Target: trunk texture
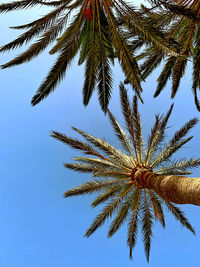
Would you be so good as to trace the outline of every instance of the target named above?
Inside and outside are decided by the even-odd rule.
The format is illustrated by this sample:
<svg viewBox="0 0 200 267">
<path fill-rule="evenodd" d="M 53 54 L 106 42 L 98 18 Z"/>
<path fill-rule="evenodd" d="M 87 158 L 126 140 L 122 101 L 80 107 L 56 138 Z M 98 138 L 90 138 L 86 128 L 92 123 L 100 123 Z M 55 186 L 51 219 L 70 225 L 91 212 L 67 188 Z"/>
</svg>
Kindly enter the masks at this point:
<svg viewBox="0 0 200 267">
<path fill-rule="evenodd" d="M 168 202 L 172 202 L 178 204 L 189 204 L 200 205 L 200 178 L 195 178 L 187 177 L 172 175 L 159 175 L 147 170 L 138 170 L 134 176 L 136 180 L 137 185 L 143 188 L 148 188 L 154 190 L 157 194 Z"/>
</svg>

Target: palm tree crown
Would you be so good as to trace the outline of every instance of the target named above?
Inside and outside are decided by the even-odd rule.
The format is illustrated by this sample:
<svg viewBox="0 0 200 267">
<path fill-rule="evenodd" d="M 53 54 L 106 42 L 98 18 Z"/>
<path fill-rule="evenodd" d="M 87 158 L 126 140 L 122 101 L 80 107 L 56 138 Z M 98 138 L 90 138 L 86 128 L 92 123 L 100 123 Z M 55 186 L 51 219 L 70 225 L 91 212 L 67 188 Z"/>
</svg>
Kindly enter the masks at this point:
<svg viewBox="0 0 200 267">
<path fill-rule="evenodd" d="M 156 90 L 154 94 L 154 98 L 158 96 L 164 88 L 168 80 L 171 78 L 172 82 L 171 92 L 171 96 L 173 99 L 178 90 L 181 80 L 185 73 L 187 66 L 190 60 L 193 67 L 192 78 L 192 86 L 191 86 L 194 97 L 194 101 L 198 111 L 200 111 L 200 102 L 198 98 L 197 91 L 200 87 L 200 4 L 199 0 L 186 0 L 174 1 L 179 5 L 172 5 L 167 9 L 163 9 L 163 4 L 166 8 L 169 1 L 152 0 L 155 5 L 157 1 L 162 5 L 157 5 L 157 9 L 149 10 L 143 7 L 143 12 L 148 16 L 151 21 L 154 21 L 154 26 L 159 28 L 165 31 L 166 39 L 173 39 L 177 41 L 179 45 L 177 50 L 178 56 L 174 55 L 167 55 L 159 51 L 155 46 L 149 45 L 146 48 L 138 57 L 138 59 L 144 59 L 144 60 L 140 67 L 144 79 L 165 59 L 165 64 L 157 80 L 158 81 Z M 169 8 L 170 8 L 175 12 L 169 12 Z M 182 13 L 182 11 L 178 9 L 185 8 Z M 189 9 L 191 12 L 187 13 Z"/>
<path fill-rule="evenodd" d="M 192 127 L 197 123 L 197 119 L 195 118 L 186 123 L 181 129 L 177 131 L 171 139 L 168 144 L 163 145 L 167 123 L 172 111 L 173 104 L 165 116 L 156 116 L 154 124 L 152 128 L 145 148 L 142 136 L 142 129 L 140 115 L 138 110 L 137 97 L 133 98 L 132 107 L 127 96 L 127 91 L 121 83 L 120 90 L 121 106 L 125 121 L 128 134 L 122 129 L 112 113 L 108 110 L 108 115 L 114 131 L 122 146 L 123 152 L 117 149 L 104 140 L 93 136 L 83 131 L 73 127 L 71 127 L 88 141 L 83 142 L 55 131 L 53 131 L 51 136 L 76 149 L 83 151 L 89 157 L 77 157 L 73 159 L 78 163 L 66 163 L 64 167 L 80 172 L 93 174 L 94 180 L 85 183 L 75 188 L 69 190 L 65 193 L 65 197 L 101 192 L 91 204 L 94 207 L 105 202 L 107 203 L 104 208 L 96 218 L 85 234 L 87 238 L 102 225 L 106 219 L 117 213 L 111 224 L 108 234 L 109 238 L 118 230 L 126 219 L 128 222 L 128 238 L 127 243 L 130 249 L 130 258 L 132 258 L 132 250 L 135 246 L 137 234 L 138 225 L 140 222 L 142 231 L 145 250 L 147 260 L 149 260 L 149 256 L 154 219 L 157 219 L 164 228 L 165 224 L 163 205 L 175 216 L 175 218 L 184 226 L 194 233 L 194 230 L 180 209 L 147 186 L 140 182 L 138 173 L 145 172 L 162 177 L 168 175 L 180 175 L 190 174 L 190 169 L 200 165 L 200 158 L 193 158 L 188 160 L 184 159 L 177 161 L 172 161 L 171 156 L 180 148 L 190 140 L 192 136 L 185 138 L 185 136 Z"/>
<path fill-rule="evenodd" d="M 127 79 L 132 85 L 139 96 L 142 90 L 141 85 L 141 76 L 138 65 L 133 52 L 133 40 L 136 36 L 140 36 L 140 40 L 152 44 L 160 50 L 164 51 L 172 55 L 177 55 L 176 50 L 170 42 L 165 40 L 165 33 L 155 28 L 153 24 L 149 22 L 149 18 L 144 15 L 134 7 L 121 0 L 60 0 L 54 1 L 24 0 L 0 5 L 0 12 L 8 12 L 13 10 L 29 8 L 40 5 L 45 5 L 53 7 L 53 10 L 41 18 L 24 25 L 13 27 L 15 29 L 23 29 L 27 30 L 16 39 L 0 48 L 1 53 L 2 52 L 17 48 L 39 36 L 38 40 L 34 43 L 24 52 L 1 67 L 6 68 L 28 62 L 39 54 L 49 45 L 57 40 L 50 52 L 50 54 L 58 53 L 58 58 L 41 85 L 32 100 L 32 106 L 38 103 L 52 92 L 64 76 L 67 69 L 75 56 L 79 53 L 79 58 L 78 65 L 85 63 L 85 79 L 83 87 L 83 99 L 84 105 L 87 105 L 95 88 L 97 89 L 101 107 L 105 113 L 111 96 L 112 84 L 112 76 L 111 65 L 116 57 L 117 58 Z M 125 26 L 125 24 L 131 26 L 131 36 Z"/>
</svg>

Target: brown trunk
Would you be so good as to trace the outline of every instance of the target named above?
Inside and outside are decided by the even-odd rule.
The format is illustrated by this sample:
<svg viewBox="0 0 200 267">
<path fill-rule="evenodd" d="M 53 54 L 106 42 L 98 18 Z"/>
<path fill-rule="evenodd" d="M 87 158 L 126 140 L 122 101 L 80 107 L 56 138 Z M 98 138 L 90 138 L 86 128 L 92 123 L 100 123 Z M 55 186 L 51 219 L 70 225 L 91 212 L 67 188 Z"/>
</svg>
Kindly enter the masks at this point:
<svg viewBox="0 0 200 267">
<path fill-rule="evenodd" d="M 200 205 L 200 178 L 194 178 L 172 175 L 162 175 L 156 174 L 150 171 L 142 169 L 144 170 L 138 170 L 134 175 L 137 183 L 140 187 L 144 188 L 148 188 L 153 190 L 161 197 L 167 201 L 172 202 L 178 204 L 189 204 Z"/>
</svg>

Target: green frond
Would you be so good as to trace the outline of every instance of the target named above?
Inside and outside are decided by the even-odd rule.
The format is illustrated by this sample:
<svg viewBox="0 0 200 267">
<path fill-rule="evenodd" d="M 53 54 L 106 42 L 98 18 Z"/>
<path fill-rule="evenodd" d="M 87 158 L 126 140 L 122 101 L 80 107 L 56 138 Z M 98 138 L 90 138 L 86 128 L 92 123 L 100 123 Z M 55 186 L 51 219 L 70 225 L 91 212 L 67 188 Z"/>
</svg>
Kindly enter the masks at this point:
<svg viewBox="0 0 200 267">
<path fill-rule="evenodd" d="M 160 64 L 164 57 L 164 53 L 160 52 L 159 54 L 158 51 L 153 47 L 152 49 L 152 47 L 147 50 L 148 51 L 148 55 L 145 59 L 145 60 L 140 67 L 141 71 L 142 71 L 142 75 L 143 79 L 146 79 L 159 64 Z"/>
<path fill-rule="evenodd" d="M 160 199 L 158 198 L 156 193 L 152 190 L 148 189 L 148 191 L 151 202 L 154 213 L 156 219 L 158 219 L 163 227 L 164 229 L 165 227 L 165 222 L 164 213 L 162 207 L 162 203 Z"/>
<path fill-rule="evenodd" d="M 157 81 L 158 82 L 156 90 L 154 94 L 154 97 L 157 97 L 163 89 L 166 84 L 172 73 L 172 70 L 174 66 L 176 57 L 172 56 L 169 56 L 167 60 L 165 66 L 164 65 L 163 69 L 158 78 Z"/>
<path fill-rule="evenodd" d="M 188 122 L 184 124 L 184 126 L 179 129 L 174 135 L 172 139 L 170 141 L 170 145 L 173 145 L 181 140 L 182 140 L 183 137 L 198 123 L 198 119 L 196 118 L 194 118 L 188 121 Z"/>
<path fill-rule="evenodd" d="M 100 58 L 100 63 L 98 66 L 98 83 L 97 87 L 99 100 L 100 105 L 102 109 L 105 113 L 107 112 L 108 104 L 111 97 L 112 85 L 113 84 L 111 68 L 110 67 L 110 63 L 104 50 L 102 46 L 101 45 L 101 50 L 99 54 Z"/>
<path fill-rule="evenodd" d="M 165 161 L 171 157 L 175 152 L 192 139 L 192 136 L 185 139 L 182 138 L 197 124 L 198 120 L 197 118 L 193 118 L 188 122 L 180 129 L 176 132 L 170 141 L 168 145 L 164 146 L 161 152 L 160 153 L 156 158 L 151 165 L 152 167 L 157 165 L 162 162 Z"/>
<path fill-rule="evenodd" d="M 193 64 L 193 73 L 192 78 L 193 76 L 192 90 L 194 97 L 195 104 L 198 111 L 200 111 L 200 103 L 197 94 L 197 89 L 200 88 L 200 37 L 199 39 L 200 33 L 200 26 L 198 26 L 194 41 L 194 47 Z"/>
<path fill-rule="evenodd" d="M 183 60 L 184 59 L 177 59 L 174 65 L 172 73 L 172 89 L 171 98 L 174 98 L 175 95 L 179 86 L 180 82 L 181 79 L 184 74 L 187 62 L 187 59 Z"/>
<path fill-rule="evenodd" d="M 81 43 L 82 32 L 81 31 L 84 25 L 83 24 L 83 15 L 86 9 L 88 2 L 88 0 L 85 0 L 82 5 L 79 13 L 77 14 L 79 15 L 74 16 L 74 20 L 71 23 L 67 28 L 65 32 L 57 39 L 57 42 L 55 46 L 50 50 L 49 54 L 54 54 L 59 51 L 62 51 L 62 48 L 68 45 L 70 49 L 68 49 L 73 51 L 73 49 L 71 47 L 71 40 L 74 46 L 78 45 L 75 43 L 78 42 L 77 37 L 78 35 L 80 39 L 80 42 L 79 47 Z M 78 2 L 76 2 L 74 3 L 78 5 Z M 68 53 L 65 54 L 68 55 Z"/>
<path fill-rule="evenodd" d="M 196 20 L 199 20 L 199 18 L 194 10 L 191 9 L 179 4 L 174 3 L 168 0 L 163 1 L 161 0 L 149 0 L 152 2 L 156 3 L 157 5 L 159 4 L 163 6 L 168 10 L 172 12 L 173 14 L 182 15 L 188 18 Z"/>
<path fill-rule="evenodd" d="M 191 173 L 190 171 L 184 170 L 176 169 L 170 166 L 166 165 L 165 165 L 163 166 L 161 167 L 163 168 L 160 168 L 154 172 L 157 174 L 164 175 L 190 175 Z"/>
<path fill-rule="evenodd" d="M 136 187 L 132 193 L 130 193 L 130 194 L 124 202 L 125 203 L 122 203 L 121 207 L 111 225 L 109 229 L 108 236 L 109 237 L 110 237 L 119 229 L 126 219 L 128 215 L 128 213 L 131 207 L 132 207 L 132 202 L 134 206 L 135 201 L 138 197 L 138 191 L 139 191 Z"/>
<path fill-rule="evenodd" d="M 13 49 L 20 47 L 25 43 L 28 43 L 32 39 L 37 36 L 42 32 L 44 31 L 53 25 L 57 17 L 64 11 L 66 4 L 65 3 L 64 5 L 49 13 L 38 21 L 38 20 L 35 21 L 30 25 L 31 29 L 30 29 L 18 37 L 18 38 L 11 42 L 5 45 L 0 48 L 0 52 L 10 51 L 8 50 Z M 55 35 L 54 37 L 54 41 L 55 39 L 57 35 Z"/>
<path fill-rule="evenodd" d="M 148 135 L 147 147 L 146 151 L 145 164 L 148 162 L 152 154 L 154 149 L 157 149 L 155 148 L 154 147 L 154 139 L 160 126 L 161 116 L 160 118 L 157 114 L 155 117 L 155 122 L 152 128 L 151 127 L 151 132 L 149 136 Z"/>
<path fill-rule="evenodd" d="M 192 173 L 188 171 L 189 169 L 197 167 L 200 165 L 200 159 L 198 158 L 192 158 L 188 160 L 186 160 L 184 159 L 170 163 L 170 165 L 166 165 L 162 166 L 163 167 L 156 171 L 156 173 L 163 175 L 187 175 Z"/>
<path fill-rule="evenodd" d="M 113 186 L 113 184 L 120 183 L 124 181 L 118 180 L 111 180 L 105 179 L 102 181 L 103 180 L 98 180 L 87 182 L 81 185 L 80 186 L 69 190 L 64 193 L 64 197 L 68 197 L 78 195 L 93 193 Z"/>
<path fill-rule="evenodd" d="M 164 162 L 170 159 L 171 156 L 184 145 L 188 142 L 194 137 L 192 136 L 189 137 L 184 139 L 183 140 L 176 143 L 172 145 L 170 145 L 164 146 L 164 147 L 161 152 L 157 155 L 155 160 L 152 161 L 154 162 L 150 162 L 150 167 L 152 168 L 156 166 L 162 162 Z"/>
<path fill-rule="evenodd" d="M 195 233 L 195 231 L 189 222 L 184 215 L 184 213 L 177 207 L 171 203 L 166 201 L 164 201 L 165 204 L 167 208 L 175 217 L 182 225 L 183 226 L 190 230 L 194 235 Z"/>
<path fill-rule="evenodd" d="M 99 170 L 97 169 L 95 172 L 94 170 L 93 177 L 108 177 L 119 178 L 119 179 L 123 178 L 127 179 L 128 177 L 130 180 L 130 174 L 132 173 L 120 171 L 116 170 L 118 169 L 114 170 L 115 169 L 111 170 L 107 170 L 103 169 Z"/>
<path fill-rule="evenodd" d="M 78 65 L 81 65 L 86 59 L 89 52 L 89 50 L 90 46 L 88 44 L 92 41 L 90 41 L 92 29 L 91 27 L 91 23 L 86 20 L 84 23 L 82 32 L 81 37 L 82 40 L 81 45 L 79 57 Z"/>
<path fill-rule="evenodd" d="M 25 1 L 21 0 L 23 1 L 16 1 L 9 3 L 4 4 L 0 4 L 0 12 L 2 13 L 11 11 L 19 9 L 24 9 L 40 4 L 39 2 L 41 1 L 37 0 L 23 0 Z"/>
<path fill-rule="evenodd" d="M 51 12 L 50 12 L 46 15 L 41 18 L 26 24 L 18 26 L 13 26 L 9 28 L 16 29 L 27 29 L 38 25 L 42 25 L 43 26 L 43 30 L 46 30 L 49 26 L 51 27 L 56 18 L 63 12 L 66 7 L 66 5 L 72 1 L 73 0 L 67 0 L 63 2 L 57 1 L 58 4 L 59 2 L 59 7 L 61 4 L 61 8 L 56 9 Z M 47 4 L 46 2 L 45 4 Z M 49 2 L 48 4 L 50 4 Z M 39 0 L 38 1 L 39 3 Z"/>
<path fill-rule="evenodd" d="M 39 40 L 35 43 L 27 50 L 23 53 L 15 58 L 9 62 L 1 66 L 4 68 L 10 67 L 16 65 L 23 64 L 21 63 L 27 62 L 31 60 L 43 51 L 50 43 L 54 41 L 56 37 L 62 30 L 66 23 L 68 19 L 69 12 L 66 16 L 59 20 L 55 26 L 51 27 L 49 31 L 45 32 Z"/>
<path fill-rule="evenodd" d="M 88 237 L 92 234 L 102 225 L 103 225 L 106 219 L 112 216 L 113 212 L 114 213 L 121 203 L 123 199 L 126 195 L 134 186 L 135 185 L 126 185 L 122 193 L 117 197 L 112 200 L 102 211 L 95 219 L 91 226 L 88 229 L 85 234 L 86 237 Z M 128 186 L 128 190 L 127 188 Z"/>
<path fill-rule="evenodd" d="M 74 160 L 85 163 L 91 164 L 92 166 L 99 167 L 107 169 L 112 169 L 113 167 L 119 169 L 117 170 L 122 170 L 119 165 L 117 165 L 113 162 L 101 159 L 93 158 L 80 157 L 76 157 L 72 159 Z"/>
<path fill-rule="evenodd" d="M 96 156 L 101 158 L 101 156 L 98 151 L 97 151 L 91 146 L 85 143 L 73 138 L 68 137 L 65 135 L 55 131 L 52 131 L 52 134 L 50 136 L 72 147 L 73 148 L 83 151 L 84 151 L 85 154 L 90 155 Z"/>
<path fill-rule="evenodd" d="M 76 32 L 67 42 L 65 46 L 63 47 L 57 60 L 53 67 L 52 67 L 43 83 L 40 86 L 36 93 L 32 99 L 31 104 L 34 105 L 38 104 L 41 100 L 47 97 L 55 88 L 60 81 L 64 78 L 67 68 L 77 53 L 78 50 L 80 45 L 80 32 Z"/>
<path fill-rule="evenodd" d="M 55 7 L 59 6 L 63 4 L 63 2 L 68 3 L 70 2 L 67 0 L 58 1 L 60 0 L 57 1 L 46 2 L 42 1 L 37 1 L 41 4 L 47 6 L 51 6 Z"/>
<path fill-rule="evenodd" d="M 128 131 L 132 141 L 135 152 L 136 161 L 134 162 L 136 166 L 139 162 L 137 151 L 135 133 L 135 129 L 133 123 L 134 123 L 133 118 L 132 110 L 129 102 L 127 92 L 123 84 L 121 82 L 120 84 L 120 98 L 122 113 L 123 113 L 126 124 L 126 127 Z"/>
<path fill-rule="evenodd" d="M 160 53 L 164 52 L 167 54 L 175 56 L 179 56 L 179 54 L 177 51 L 176 43 L 171 40 L 170 40 L 172 43 L 166 41 L 166 37 L 165 32 L 161 30 L 161 28 L 156 27 L 152 21 L 152 19 L 149 19 L 144 16 L 141 16 L 141 13 L 139 14 L 133 10 L 131 10 L 127 4 L 123 0 L 119 0 L 119 1 L 127 10 L 126 14 L 125 11 L 123 17 L 123 18 L 135 35 L 136 35 L 143 39 L 144 41 L 149 43 L 153 45 L 159 52 Z"/>
<path fill-rule="evenodd" d="M 116 20 L 108 5 L 106 1 L 103 1 L 103 4 L 107 13 L 110 24 L 110 29 L 112 37 L 112 42 L 116 50 L 117 57 L 125 75 L 131 84 L 138 88 L 142 91 L 142 89 L 140 83 L 140 74 L 138 66 L 136 61 L 133 57 L 126 40 L 123 36 L 123 34 L 117 26 L 116 24 Z"/>
<path fill-rule="evenodd" d="M 97 85 L 99 101 L 101 108 L 106 114 L 108 105 L 111 96 L 112 86 L 113 81 L 112 80 L 112 75 L 110 65 L 109 55 L 111 55 L 112 51 L 112 45 L 110 42 L 109 37 L 106 31 L 107 31 L 108 22 L 102 9 L 98 1 L 95 1 L 96 5 L 97 18 L 98 24 L 98 35 L 99 33 L 97 45 L 98 45 L 98 50 L 97 52 L 99 57 L 98 72 L 98 85 Z"/>
<path fill-rule="evenodd" d="M 119 140 L 122 146 L 125 150 L 127 152 L 132 156 L 133 161 L 133 165 L 136 165 L 136 160 L 135 162 L 134 156 L 132 152 L 132 147 L 131 145 L 128 137 L 124 131 L 120 126 L 113 114 L 109 111 L 108 112 L 109 118 L 112 125 L 115 133 Z"/>
<path fill-rule="evenodd" d="M 127 244 L 129 247 L 129 256 L 131 260 L 132 258 L 132 251 L 136 243 L 137 234 L 138 224 L 138 215 L 140 204 L 140 200 L 141 190 L 138 190 L 137 192 L 136 190 L 137 196 L 132 206 L 132 212 L 130 216 L 130 218 L 128 224 L 128 235 Z"/>
<path fill-rule="evenodd" d="M 85 77 L 83 89 L 83 103 L 86 107 L 87 106 L 91 98 L 93 91 L 94 91 L 97 80 L 98 66 L 99 63 L 97 49 L 97 44 L 98 40 L 95 32 L 93 30 L 92 36 L 90 39 L 90 43 L 88 44 L 89 48 L 87 57 L 86 62 L 85 73 Z"/>
<path fill-rule="evenodd" d="M 153 217 L 151 213 L 150 205 L 146 195 L 146 191 L 144 188 L 144 199 L 142 203 L 141 204 L 141 219 L 142 229 L 143 239 L 145 250 L 146 257 L 148 262 L 149 262 L 149 257 L 151 242 L 153 219 L 152 221 Z"/>
<path fill-rule="evenodd" d="M 92 207 L 95 207 L 99 205 L 112 198 L 116 196 L 116 194 L 117 194 L 122 191 L 122 187 L 120 186 L 112 186 L 112 187 L 107 189 L 94 200 L 91 204 Z"/>
<path fill-rule="evenodd" d="M 114 163 L 117 165 L 122 166 L 124 165 L 129 171 L 131 168 L 130 164 L 127 160 L 127 157 L 122 155 L 124 154 L 120 152 L 120 151 L 116 149 L 108 143 L 102 139 L 100 138 L 96 138 L 93 136 L 89 134 L 74 127 L 72 127 L 72 129 L 82 135 L 86 140 L 94 145 L 99 149 L 101 150 L 109 156 L 112 157 L 112 162 L 114 159 Z"/>
<path fill-rule="evenodd" d="M 165 132 L 167 123 L 170 116 L 173 108 L 173 104 L 172 104 L 169 110 L 165 116 L 161 119 L 158 120 L 158 125 L 157 123 L 155 134 L 154 132 L 150 139 L 149 143 L 148 141 L 147 155 L 146 153 L 145 164 L 148 165 L 149 163 L 149 162 L 153 156 L 158 146 L 163 140 L 165 136 Z"/>
<path fill-rule="evenodd" d="M 142 164 L 143 149 L 143 145 L 142 128 L 140 114 L 139 115 L 138 106 L 137 98 L 135 95 L 133 98 L 133 107 L 132 112 L 133 122 L 132 122 L 133 124 L 135 136 L 135 143 L 136 153 L 138 156 L 139 160 L 139 164 Z"/>
<path fill-rule="evenodd" d="M 64 166 L 69 169 L 79 172 L 84 173 L 92 173 L 96 171 L 102 172 L 100 171 L 103 170 L 101 171 L 105 170 L 103 168 L 99 168 L 91 165 L 77 164 L 72 164 L 64 163 Z"/>
</svg>

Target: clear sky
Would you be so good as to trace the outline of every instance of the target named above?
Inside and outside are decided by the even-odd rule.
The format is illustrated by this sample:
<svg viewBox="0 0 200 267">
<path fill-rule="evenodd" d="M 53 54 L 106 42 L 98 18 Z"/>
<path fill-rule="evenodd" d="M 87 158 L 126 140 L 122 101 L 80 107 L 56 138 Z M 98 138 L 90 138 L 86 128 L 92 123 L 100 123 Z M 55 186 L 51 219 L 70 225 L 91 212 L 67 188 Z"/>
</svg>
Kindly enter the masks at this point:
<svg viewBox="0 0 200 267">
<path fill-rule="evenodd" d="M 63 192 L 91 178 L 89 175 L 78 174 L 63 167 L 63 162 L 71 162 L 72 157 L 82 154 L 49 137 L 51 130 L 60 131 L 70 136 L 76 136 L 71 129 L 72 125 L 89 132 L 100 137 L 104 137 L 115 146 L 117 141 L 105 116 L 100 109 L 95 93 L 87 109 L 82 105 L 83 66 L 78 67 L 75 59 L 62 84 L 48 98 L 35 107 L 30 106 L 31 98 L 44 78 L 55 59 L 46 51 L 41 56 L 27 64 L 0 71 L 0 122 L 1 126 L 0 139 L 0 233 L 0 267 L 59 267 L 63 266 L 78 267 L 103 267 L 140 266 L 164 267 L 187 266 L 199 267 L 200 232 L 199 219 L 200 208 L 190 205 L 181 206 L 196 231 L 197 235 L 193 236 L 187 229 L 183 229 L 177 221 L 170 215 L 166 217 L 166 227 L 164 231 L 157 222 L 154 228 L 154 234 L 149 264 L 147 265 L 140 234 L 138 238 L 138 242 L 133 254 L 133 261 L 130 261 L 128 255 L 129 251 L 126 245 L 127 231 L 126 223 L 111 239 L 107 239 L 108 224 L 107 223 L 93 234 L 89 239 L 83 237 L 85 231 L 96 215 L 99 209 L 93 209 L 89 206 L 93 196 L 86 196 L 63 199 Z M 144 135 L 146 137 L 154 120 L 154 114 L 166 112 L 171 104 L 170 93 L 170 82 L 159 97 L 154 100 L 153 96 L 159 69 L 143 84 L 144 91 L 143 96 L 145 104 L 139 106 L 142 116 Z M 187 71 L 174 101 L 175 105 L 169 125 L 174 127 L 169 128 L 168 133 L 169 137 L 188 120 L 199 115 L 194 105 L 191 90 L 191 66 L 188 65 Z M 44 13 L 44 9 L 34 9 L 29 12 L 21 11 L 0 15 L 1 34 L 0 41 L 0 46 L 10 41 L 20 33 L 16 30 L 8 29 L 9 26 L 30 22 L 33 18 L 37 18 Z M 120 112 L 118 84 L 125 79 L 117 63 L 114 69 L 115 81 L 110 108 L 119 120 L 123 124 Z M 199 156 L 200 138 L 200 123 L 192 131 L 194 138 L 177 155 L 177 159 L 185 157 Z M 0 54 L 0 64 L 7 62 L 25 48 L 13 52 Z M 194 178 L 200 176 L 200 168 L 193 173 Z M 133 96 L 132 88 L 129 88 L 129 95 Z"/>
</svg>

